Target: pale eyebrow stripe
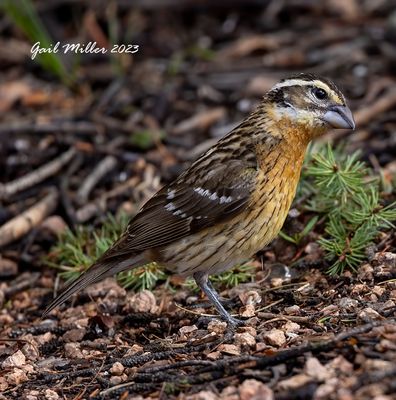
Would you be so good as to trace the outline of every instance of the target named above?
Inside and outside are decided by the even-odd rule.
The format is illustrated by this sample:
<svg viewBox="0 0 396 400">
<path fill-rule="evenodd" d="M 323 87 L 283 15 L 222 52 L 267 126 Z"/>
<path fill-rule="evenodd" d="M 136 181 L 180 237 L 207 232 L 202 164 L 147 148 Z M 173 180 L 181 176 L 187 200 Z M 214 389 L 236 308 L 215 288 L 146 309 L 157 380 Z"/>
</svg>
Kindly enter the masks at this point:
<svg viewBox="0 0 396 400">
<path fill-rule="evenodd" d="M 276 89 L 289 86 L 304 86 L 313 85 L 314 83 L 313 81 L 309 81 L 298 79 L 290 79 L 283 82 L 280 82 L 275 85 L 274 85 L 272 89 Z"/>
</svg>

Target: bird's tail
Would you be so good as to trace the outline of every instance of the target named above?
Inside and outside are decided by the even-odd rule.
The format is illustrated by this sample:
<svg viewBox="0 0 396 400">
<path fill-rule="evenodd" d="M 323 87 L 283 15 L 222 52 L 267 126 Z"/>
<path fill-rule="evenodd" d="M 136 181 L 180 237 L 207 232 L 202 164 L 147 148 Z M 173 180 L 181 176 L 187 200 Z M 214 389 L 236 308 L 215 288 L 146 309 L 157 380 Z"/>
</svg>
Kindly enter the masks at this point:
<svg viewBox="0 0 396 400">
<path fill-rule="evenodd" d="M 100 259 L 62 291 L 50 304 L 44 312 L 43 317 L 47 316 L 52 310 L 62 304 L 74 294 L 82 290 L 88 286 L 110 276 L 112 276 L 120 272 L 140 266 L 145 264 L 146 262 L 140 254 L 134 257 L 129 256 L 128 259 L 121 259 L 117 257 L 105 259 Z"/>
</svg>

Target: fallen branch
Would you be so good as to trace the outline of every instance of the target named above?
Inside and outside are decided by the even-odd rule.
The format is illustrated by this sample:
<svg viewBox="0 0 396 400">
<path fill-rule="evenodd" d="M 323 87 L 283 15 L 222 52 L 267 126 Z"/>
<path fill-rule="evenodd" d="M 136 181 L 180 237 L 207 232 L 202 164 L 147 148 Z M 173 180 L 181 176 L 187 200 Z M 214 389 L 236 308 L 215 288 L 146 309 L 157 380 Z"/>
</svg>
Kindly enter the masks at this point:
<svg viewBox="0 0 396 400">
<path fill-rule="evenodd" d="M 128 190 L 135 187 L 139 182 L 139 178 L 135 176 L 128 180 L 124 183 L 107 192 L 100 196 L 100 198 L 88 203 L 76 211 L 76 220 L 80 223 L 84 223 L 98 213 L 106 210 L 107 199 L 118 196 L 124 193 Z"/>
<path fill-rule="evenodd" d="M 0 247 L 4 246 L 20 238 L 29 232 L 38 225 L 49 215 L 54 211 L 57 205 L 59 196 L 58 195 L 58 190 L 52 189 L 44 198 L 24 212 L 10 220 L 2 226 L 0 228 Z"/>
<path fill-rule="evenodd" d="M 60 171 L 62 167 L 69 163 L 76 153 L 76 151 L 74 148 L 70 148 L 69 150 L 62 154 L 60 156 L 35 170 L 19 178 L 9 182 L 5 184 L 0 184 L 0 199 L 4 199 L 9 197 L 17 193 L 27 189 L 41 182 Z"/>
<path fill-rule="evenodd" d="M 110 155 L 100 161 L 93 170 L 86 178 L 81 185 L 77 193 L 77 200 L 80 204 L 84 204 L 88 199 L 91 192 L 96 185 L 104 176 L 115 168 L 117 164 L 116 158 Z"/>
</svg>

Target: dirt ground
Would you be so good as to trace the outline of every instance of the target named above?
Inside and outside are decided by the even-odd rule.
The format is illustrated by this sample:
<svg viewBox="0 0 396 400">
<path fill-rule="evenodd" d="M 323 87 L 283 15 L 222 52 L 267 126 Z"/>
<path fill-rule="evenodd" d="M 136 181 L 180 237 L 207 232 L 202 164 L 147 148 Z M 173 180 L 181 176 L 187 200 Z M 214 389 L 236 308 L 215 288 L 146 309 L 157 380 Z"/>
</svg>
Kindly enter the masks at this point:
<svg viewBox="0 0 396 400">
<path fill-rule="evenodd" d="M 358 124 L 355 133 L 330 132 L 322 141 L 344 142 L 348 153 L 360 149 L 362 159 L 391 182 L 396 172 L 396 1 L 232 1 L 227 4 L 204 1 L 112 1 L 105 6 L 65 0 L 33 2 L 54 42 L 93 41 L 106 48 L 115 42 L 139 44 L 137 54 L 83 54 L 77 59 L 70 54 L 60 54 L 68 70 L 74 72 L 74 81 L 68 86 L 30 59 L 31 43 L 6 15 L 0 13 L 0 226 L 0 399 L 184 399 L 197 400 L 300 399 L 385 400 L 396 399 L 396 243 L 394 229 L 384 233 L 367 252 L 367 260 L 356 270 L 332 277 L 325 273 L 329 265 L 316 241 L 320 232 L 313 232 L 296 246 L 279 238 L 255 256 L 252 281 L 232 288 L 220 287 L 228 309 L 247 320 L 247 326 L 229 332 L 200 293 L 194 291 L 176 277 L 149 290 L 136 293 L 121 287 L 111 278 L 84 291 L 42 320 L 42 313 L 61 285 L 56 271 L 43 261 L 67 226 L 74 229 L 81 224 L 93 229 L 101 225 L 108 214 L 134 213 L 161 185 L 175 178 L 187 165 L 247 115 L 267 90 L 280 79 L 296 72 L 312 72 L 332 78 L 344 89 Z M 285 230 L 305 221 L 302 211 L 289 216 Z M 389 201 L 395 199 L 395 188 L 388 192 Z"/>
</svg>

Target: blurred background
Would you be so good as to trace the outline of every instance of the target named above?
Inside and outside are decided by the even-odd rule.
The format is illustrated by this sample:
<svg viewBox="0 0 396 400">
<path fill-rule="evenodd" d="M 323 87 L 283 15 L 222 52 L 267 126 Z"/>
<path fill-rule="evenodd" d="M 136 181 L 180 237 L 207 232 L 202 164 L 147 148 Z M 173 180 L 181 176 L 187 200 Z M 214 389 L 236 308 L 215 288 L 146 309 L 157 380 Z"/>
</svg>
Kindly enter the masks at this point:
<svg viewBox="0 0 396 400">
<path fill-rule="evenodd" d="M 0 357 L 8 369 L 15 360 L 7 361 L 22 345 L 31 369 L 0 376 L 0 392 L 7 390 L 24 398 L 29 392 L 18 385 L 34 376 L 45 380 L 49 369 L 75 369 L 75 358 L 85 367 L 102 366 L 104 358 L 130 356 L 132 342 L 138 352 L 164 349 L 157 339 L 172 334 L 173 340 L 187 341 L 178 329 L 190 324 L 195 335 L 207 335 L 196 320 L 205 310 L 194 312 L 175 307 L 174 300 L 188 308 L 199 300 L 197 292 L 176 277 L 170 277 L 153 265 L 118 279 L 125 288 L 156 290 L 139 300 L 112 281 L 79 296 L 76 308 L 64 307 L 42 323 L 41 313 L 59 287 L 58 273 L 67 280 L 78 275 L 118 236 L 129 217 L 152 195 L 237 124 L 253 109 L 269 88 L 280 79 L 299 72 L 310 72 L 332 78 L 346 95 L 356 118 L 356 132 L 331 131 L 320 140 L 344 148 L 338 162 L 351 172 L 356 192 L 349 192 L 356 211 L 355 193 L 375 174 L 381 184 L 361 204 L 374 214 L 395 199 L 396 151 L 396 0 L 227 0 L 104 0 L 1 0 L 0 7 L 0 291 L 0 324 L 5 341 L 0 345 Z M 351 239 L 361 221 L 338 221 L 347 229 L 330 232 L 332 211 L 339 198 L 337 188 L 326 215 L 321 208 L 326 202 L 327 188 L 319 193 L 311 188 L 300 190 L 284 229 L 284 235 L 262 251 L 258 258 L 215 281 L 218 289 L 233 288 L 226 294 L 247 318 L 255 315 L 254 305 L 250 314 L 243 308 L 248 300 L 234 287 L 240 283 L 258 282 L 264 308 L 257 310 L 263 329 L 247 344 L 258 352 L 311 340 L 313 336 L 366 322 L 377 312 L 379 320 L 395 313 L 395 233 L 381 231 L 382 214 L 375 221 L 378 226 L 362 234 L 355 246 L 358 258 L 350 250 Z M 99 378 L 91 368 L 77 384 L 72 373 L 58 392 L 75 399 L 88 389 L 92 393 L 135 377 L 135 370 L 113 374 L 111 383 L 105 372 Z M 280 376 L 299 376 L 305 365 L 304 357 L 287 366 L 259 378 L 281 393 L 276 399 L 304 398 L 311 398 L 320 383 L 309 384 L 276 386 Z M 372 348 L 358 354 L 356 365 L 340 370 L 371 371 L 363 366 L 363 353 L 376 359 L 381 350 L 391 360 L 390 339 L 379 347 L 379 332 L 366 341 Z M 165 392 L 161 376 L 150 384 L 140 386 L 139 393 Z M 325 273 L 330 265 L 324 254 L 340 263 L 332 272 L 343 274 L 339 281 Z M 333 169 L 330 149 L 319 161 L 322 169 Z M 237 369 L 231 381 L 217 382 L 218 390 L 245 377 Z M 394 364 L 392 372 L 381 393 L 394 389 Z M 359 271 L 344 270 L 346 253 Z M 288 315 L 295 327 L 284 327 L 279 314 Z M 57 51 L 40 53 L 32 61 L 32 47 Z M 205 380 L 194 382 L 196 391 L 206 389 Z M 242 343 L 225 354 L 239 355 Z M 337 381 L 337 388 L 350 387 L 350 381 Z M 55 391 L 46 396 L 29 398 L 57 399 Z M 383 217 L 389 222 L 396 215 L 394 210 Z M 375 364 L 379 374 L 386 370 L 383 364 Z M 363 374 L 359 385 L 372 382 Z M 64 45 L 80 45 L 65 53 Z M 352 161 L 346 155 L 361 151 Z M 332 240 L 318 242 L 324 233 Z M 376 309 L 361 315 L 368 305 Z M 362 398 L 373 399 L 375 390 Z M 352 363 L 352 343 L 347 355 Z M 317 370 L 315 363 L 304 370 Z M 102 371 L 108 371 L 112 364 L 107 363 Z M 267 330 L 274 335 L 266 339 Z"/>
</svg>

